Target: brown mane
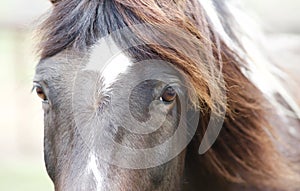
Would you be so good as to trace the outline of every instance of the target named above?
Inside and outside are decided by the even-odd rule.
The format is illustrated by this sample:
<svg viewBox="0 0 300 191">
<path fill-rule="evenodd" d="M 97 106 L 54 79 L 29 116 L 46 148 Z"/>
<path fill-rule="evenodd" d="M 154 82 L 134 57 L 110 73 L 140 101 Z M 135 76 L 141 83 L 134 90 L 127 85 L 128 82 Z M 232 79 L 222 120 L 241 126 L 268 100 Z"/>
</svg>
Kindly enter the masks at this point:
<svg viewBox="0 0 300 191">
<path fill-rule="evenodd" d="M 227 112 L 224 126 L 214 146 L 204 156 L 198 156 L 199 160 L 207 171 L 230 182 L 241 183 L 258 187 L 268 187 L 281 190 L 289 188 L 299 188 L 299 177 L 294 171 L 294 166 L 279 152 L 274 143 L 276 135 L 275 126 L 270 123 L 270 119 L 276 119 L 278 114 L 272 111 L 274 107 L 265 97 L 263 93 L 242 73 L 241 69 L 247 69 L 248 63 L 230 48 L 214 29 L 206 13 L 197 0 L 177 0 L 173 1 L 155 0 L 120 0 L 100 1 L 74 0 L 64 0 L 56 4 L 49 18 L 42 24 L 40 50 L 42 59 L 48 58 L 66 49 L 87 50 L 100 38 L 118 29 L 138 23 L 148 23 L 158 30 L 164 26 L 178 28 L 188 34 L 185 38 L 175 32 L 167 31 L 169 37 L 158 36 L 154 37 L 151 32 L 147 33 L 136 28 L 131 27 L 137 37 L 149 45 L 141 47 L 142 52 L 134 48 L 130 54 L 134 56 L 137 52 L 143 56 L 158 57 L 171 62 L 188 76 L 197 93 L 202 111 L 202 122 L 199 126 L 195 138 L 192 143 L 198 148 L 206 128 L 208 115 L 212 112 L 219 113 L 218 109 L 210 95 L 213 90 L 218 96 L 222 92 L 219 74 L 222 73 L 226 84 L 227 104 Z M 238 39 L 231 30 L 233 30 L 231 17 L 222 4 L 224 13 L 224 26 L 228 28 L 228 35 L 239 44 Z M 184 46 L 182 50 L 188 50 L 183 54 L 181 50 L 154 45 L 159 41 L 164 41 L 172 47 Z M 216 100 L 218 104 L 224 105 L 221 98 L 217 97 Z M 126 41 L 125 37 L 120 37 L 119 41 Z M 190 36 L 194 37 L 192 42 L 188 40 Z M 279 121 L 278 126 L 285 125 Z M 208 84 L 214 88 L 209 90 Z M 200 46 L 201 53 L 197 52 Z"/>
</svg>

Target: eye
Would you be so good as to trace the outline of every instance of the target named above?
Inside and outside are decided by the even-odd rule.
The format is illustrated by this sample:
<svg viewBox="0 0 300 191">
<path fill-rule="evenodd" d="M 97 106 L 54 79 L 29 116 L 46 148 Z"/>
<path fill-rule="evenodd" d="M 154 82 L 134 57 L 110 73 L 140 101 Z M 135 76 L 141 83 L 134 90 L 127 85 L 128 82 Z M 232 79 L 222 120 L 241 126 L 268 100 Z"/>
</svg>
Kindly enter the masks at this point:
<svg viewBox="0 0 300 191">
<path fill-rule="evenodd" d="M 44 91 L 41 85 L 36 83 L 35 82 L 33 89 L 35 89 L 35 90 L 37 94 L 43 101 L 47 101 L 48 99 L 45 93 L 44 92 Z"/>
<path fill-rule="evenodd" d="M 169 86 L 165 88 L 162 94 L 160 99 L 165 102 L 171 102 L 175 100 L 177 96 L 177 94 L 173 87 Z"/>
</svg>

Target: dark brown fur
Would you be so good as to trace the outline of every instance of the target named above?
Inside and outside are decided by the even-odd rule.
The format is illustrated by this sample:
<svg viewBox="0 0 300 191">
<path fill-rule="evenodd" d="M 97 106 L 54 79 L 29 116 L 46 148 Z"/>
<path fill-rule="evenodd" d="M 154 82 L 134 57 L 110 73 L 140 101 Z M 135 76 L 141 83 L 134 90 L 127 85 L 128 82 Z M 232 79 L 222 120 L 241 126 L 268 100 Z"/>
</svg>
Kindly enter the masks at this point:
<svg viewBox="0 0 300 191">
<path fill-rule="evenodd" d="M 141 53 L 137 48 L 128 53 L 135 57 L 137 53 L 141 57 L 157 57 L 169 61 L 189 76 L 191 82 L 197 92 L 203 117 L 193 140 L 188 149 L 187 160 L 193 161 L 195 166 L 200 166 L 199 171 L 208 173 L 227 184 L 239 184 L 259 188 L 268 188 L 278 190 L 284 190 L 299 189 L 299 177 L 296 173 L 294 164 L 281 154 L 274 143 L 277 139 L 277 126 L 285 125 L 279 118 L 284 118 L 273 112 L 274 106 L 266 99 L 261 91 L 241 73 L 242 68 L 247 68 L 247 63 L 225 44 L 214 30 L 204 10 L 196 0 L 177 0 L 173 1 L 153 0 L 119 0 L 99 1 L 93 0 L 89 1 L 83 0 L 64 0 L 56 3 L 49 18 L 42 24 L 40 49 L 41 59 L 51 57 L 65 49 L 86 50 L 100 38 L 120 28 L 139 23 L 146 23 L 151 25 L 159 31 L 162 26 L 177 27 L 194 37 L 193 42 L 189 42 L 183 37 L 171 31 L 167 31 L 169 37 L 158 36 L 154 37 L 151 32 L 147 33 L 134 27 L 131 28 L 138 38 L 147 44 Z M 227 103 L 227 112 L 224 127 L 215 144 L 205 155 L 197 155 L 197 150 L 202 139 L 210 112 L 218 113 L 218 109 L 211 99 L 207 84 L 215 84 L 216 89 L 212 90 L 220 93 L 220 80 L 217 75 L 222 72 L 226 83 Z M 231 17 L 222 3 L 217 3 L 224 15 L 224 25 L 228 26 L 229 35 L 237 41 L 238 39 L 231 30 L 235 27 L 233 20 L 227 21 Z M 160 40 L 167 42 L 172 47 L 179 47 L 175 44 L 182 44 L 193 56 L 183 54 L 181 50 L 172 49 L 155 45 Z M 274 124 L 270 123 L 270 119 L 278 119 L 278 123 Z M 201 46 L 201 53 L 194 52 Z M 125 37 L 120 37 L 119 41 L 126 41 Z M 221 100 L 217 98 L 218 104 L 224 104 Z"/>
</svg>

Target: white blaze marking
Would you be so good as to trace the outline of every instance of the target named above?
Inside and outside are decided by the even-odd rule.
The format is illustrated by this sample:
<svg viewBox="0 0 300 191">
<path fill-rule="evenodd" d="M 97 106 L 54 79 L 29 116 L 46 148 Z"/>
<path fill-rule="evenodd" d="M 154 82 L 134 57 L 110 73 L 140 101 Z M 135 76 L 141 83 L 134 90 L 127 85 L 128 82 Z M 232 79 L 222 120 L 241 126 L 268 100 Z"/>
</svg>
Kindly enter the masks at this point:
<svg viewBox="0 0 300 191">
<path fill-rule="evenodd" d="M 100 170 L 98 169 L 97 162 L 98 160 L 92 151 L 89 156 L 89 159 L 86 170 L 87 168 L 88 173 L 92 173 L 94 177 L 96 182 L 95 182 L 97 190 L 97 191 L 101 191 L 103 187 L 104 183 L 104 178 L 102 174 L 101 176 Z"/>
<path fill-rule="evenodd" d="M 99 40 L 99 41 L 92 49 L 91 53 L 90 54 L 89 62 L 84 70 L 96 71 L 102 74 L 102 77 L 104 81 L 104 87 L 107 88 L 118 78 L 119 74 L 124 73 L 125 73 L 128 67 L 132 65 L 132 63 L 129 58 L 129 57 L 124 54 L 123 52 L 115 43 L 111 38 L 103 38 Z"/>
<path fill-rule="evenodd" d="M 127 56 L 123 53 L 121 53 L 113 58 L 106 66 L 102 72 L 102 76 L 104 81 L 104 85 L 106 89 L 107 88 L 114 82 L 115 82 L 119 75 L 126 72 L 130 65 L 131 67 L 132 63 Z"/>
</svg>

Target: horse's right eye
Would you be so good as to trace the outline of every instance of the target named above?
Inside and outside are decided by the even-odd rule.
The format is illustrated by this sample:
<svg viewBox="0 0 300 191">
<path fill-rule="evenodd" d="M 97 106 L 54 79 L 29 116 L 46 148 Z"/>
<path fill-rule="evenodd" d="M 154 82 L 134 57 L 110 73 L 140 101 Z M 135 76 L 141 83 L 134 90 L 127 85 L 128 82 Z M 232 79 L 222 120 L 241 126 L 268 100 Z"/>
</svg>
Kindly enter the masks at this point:
<svg viewBox="0 0 300 191">
<path fill-rule="evenodd" d="M 35 89 L 37 94 L 43 101 L 47 101 L 48 99 L 45 93 L 44 92 L 44 91 L 41 85 L 37 84 L 34 85 L 34 89 Z"/>
</svg>

